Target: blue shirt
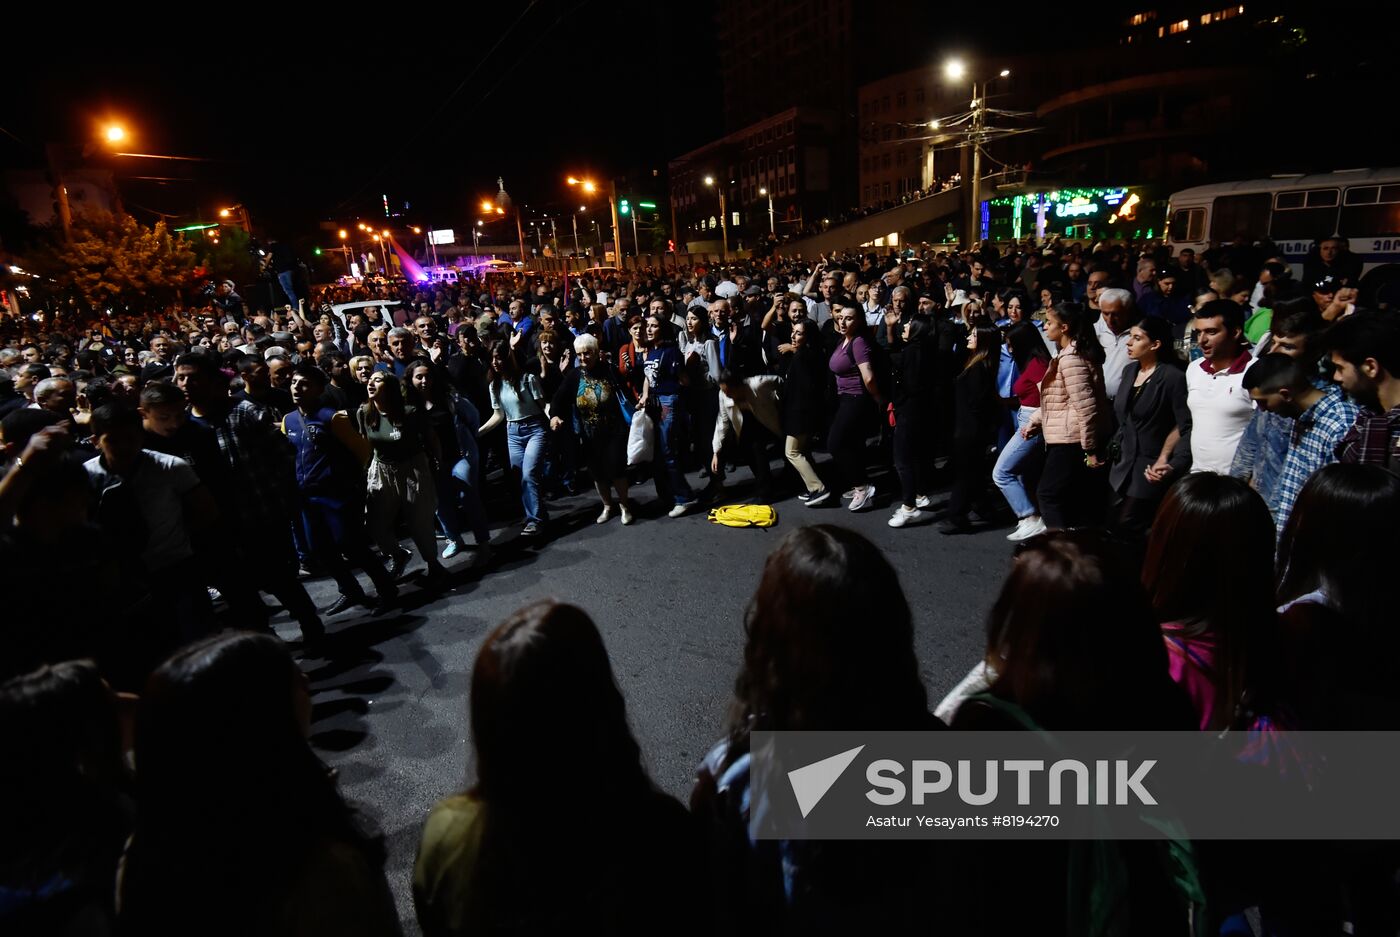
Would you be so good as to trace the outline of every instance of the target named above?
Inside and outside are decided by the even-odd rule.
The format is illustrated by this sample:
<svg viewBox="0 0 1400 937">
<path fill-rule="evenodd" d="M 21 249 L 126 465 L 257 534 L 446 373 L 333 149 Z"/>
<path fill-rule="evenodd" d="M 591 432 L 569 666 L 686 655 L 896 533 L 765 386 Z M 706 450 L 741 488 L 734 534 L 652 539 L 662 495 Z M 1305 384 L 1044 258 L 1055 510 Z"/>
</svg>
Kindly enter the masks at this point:
<svg viewBox="0 0 1400 937">
<path fill-rule="evenodd" d="M 653 392 L 660 395 L 674 395 L 680 392 L 679 376 L 683 368 L 684 363 L 679 351 L 673 344 L 648 351 L 644 365 L 647 382 Z"/>
<path fill-rule="evenodd" d="M 1315 471 L 1336 460 L 1334 448 L 1354 423 L 1360 410 L 1359 406 L 1343 396 L 1338 385 L 1329 385 L 1322 398 L 1293 420 L 1287 453 L 1281 471 L 1269 502 L 1277 530 L 1281 533 L 1301 490 Z"/>
</svg>

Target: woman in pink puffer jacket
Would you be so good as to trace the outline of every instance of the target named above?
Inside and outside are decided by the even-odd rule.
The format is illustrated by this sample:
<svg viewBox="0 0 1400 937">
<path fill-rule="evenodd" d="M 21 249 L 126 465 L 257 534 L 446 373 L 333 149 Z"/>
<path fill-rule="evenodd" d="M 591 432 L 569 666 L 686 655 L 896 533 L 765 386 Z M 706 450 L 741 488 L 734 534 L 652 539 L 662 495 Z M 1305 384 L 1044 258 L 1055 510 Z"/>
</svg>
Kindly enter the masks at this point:
<svg viewBox="0 0 1400 937">
<path fill-rule="evenodd" d="M 1037 493 L 1044 523 L 1051 529 L 1088 525 L 1101 520 L 1107 491 L 1102 470 L 1107 464 L 1099 451 L 1107 439 L 1111 411 L 1104 389 L 1102 370 L 1104 352 L 1095 332 L 1092 311 L 1078 303 L 1061 303 L 1047 312 L 1044 336 L 1059 347 L 1058 355 L 1051 362 L 1040 385 L 1041 411 L 1022 431 L 1026 438 L 1043 431 L 1046 445 L 1045 463 Z"/>
</svg>

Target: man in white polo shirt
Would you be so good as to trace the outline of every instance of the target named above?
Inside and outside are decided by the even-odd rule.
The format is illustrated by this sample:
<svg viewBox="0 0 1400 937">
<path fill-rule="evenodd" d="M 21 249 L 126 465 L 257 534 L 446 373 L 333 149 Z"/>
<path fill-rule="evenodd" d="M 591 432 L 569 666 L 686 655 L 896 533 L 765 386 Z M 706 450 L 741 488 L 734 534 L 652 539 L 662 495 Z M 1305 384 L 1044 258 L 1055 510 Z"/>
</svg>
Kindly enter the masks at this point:
<svg viewBox="0 0 1400 937">
<path fill-rule="evenodd" d="M 1243 341 L 1244 308 L 1231 300 L 1222 299 L 1206 303 L 1195 313 L 1194 320 L 1198 343 L 1204 355 L 1203 359 L 1192 363 L 1187 370 L 1188 405 L 1192 418 L 1191 443 L 1193 472 L 1206 471 L 1228 474 L 1234 455 L 1244 431 L 1254 413 L 1255 405 L 1249 393 L 1242 387 L 1244 372 L 1254 361 Z"/>
</svg>

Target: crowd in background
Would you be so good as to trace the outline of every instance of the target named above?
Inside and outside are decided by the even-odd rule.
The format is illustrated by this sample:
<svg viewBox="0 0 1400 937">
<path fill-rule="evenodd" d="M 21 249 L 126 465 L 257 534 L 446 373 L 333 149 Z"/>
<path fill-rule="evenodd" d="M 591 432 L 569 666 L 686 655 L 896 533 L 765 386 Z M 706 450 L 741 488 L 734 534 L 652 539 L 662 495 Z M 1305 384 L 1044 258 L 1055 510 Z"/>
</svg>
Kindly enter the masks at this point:
<svg viewBox="0 0 1400 937">
<path fill-rule="evenodd" d="M 1247 908 L 1274 933 L 1395 932 L 1397 860 L 1389 846 L 1290 848 L 1143 843 L 934 844 L 757 842 L 748 838 L 749 733 L 757 729 L 1163 729 L 1393 729 L 1398 698 L 1384 547 L 1400 519 L 1400 324 L 1384 290 L 1362 294 L 1359 262 L 1338 239 L 1323 240 L 1299 277 L 1267 244 L 1222 244 L 1200 258 L 1155 246 L 1059 244 L 867 252 L 567 279 L 526 275 L 449 284 L 327 288 L 301 308 L 253 314 L 227 283 L 162 316 L 0 320 L 0 498 L 8 587 L 0 707 L 11 832 L 0 844 L 0 921 L 10 933 L 272 933 L 383 934 L 399 929 L 382 871 L 383 851 L 306 741 L 310 711 L 305 676 L 270 627 L 264 592 L 301 625 L 303 657 L 327 652 L 326 617 L 394 610 L 414 546 L 423 565 L 415 587 L 433 596 L 452 587 L 458 553 L 487 569 L 495 517 L 518 517 L 523 538 L 550 534 L 551 504 L 593 488 L 603 523 L 635 524 L 637 486 L 650 483 L 671 518 L 732 497 L 857 512 L 887 503 L 891 528 L 915 528 L 938 517 L 950 536 L 1007 525 L 1017 553 L 987 620 L 986 655 L 933 715 L 913 650 L 913 617 L 891 566 L 869 541 L 837 525 L 797 528 L 770 557 L 750 606 L 731 717 L 701 765 L 688 811 L 650 783 L 597 629 L 578 607 L 545 603 L 522 610 L 486 639 L 471 680 L 475 784 L 428 815 L 412 887 L 425 934 L 586 929 L 836 931 L 943 919 L 984 931 L 989 907 L 1013 928 L 1055 933 L 1215 933 Z M 304 576 L 334 577 L 338 599 L 317 609 Z M 126 740 L 111 689 L 141 696 Z"/>
</svg>

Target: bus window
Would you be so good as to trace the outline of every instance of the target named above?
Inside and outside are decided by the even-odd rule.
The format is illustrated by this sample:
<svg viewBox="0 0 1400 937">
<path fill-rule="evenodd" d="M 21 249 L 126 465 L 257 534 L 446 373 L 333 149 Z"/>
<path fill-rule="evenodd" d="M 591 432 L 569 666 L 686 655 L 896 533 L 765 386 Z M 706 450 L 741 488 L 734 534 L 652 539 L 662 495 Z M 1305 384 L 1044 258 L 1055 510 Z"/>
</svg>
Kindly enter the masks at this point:
<svg viewBox="0 0 1400 937">
<path fill-rule="evenodd" d="M 1211 240 L 1228 244 L 1239 234 L 1252 241 L 1267 231 L 1273 197 L 1269 192 L 1218 197 L 1214 202 L 1211 223 Z"/>
<path fill-rule="evenodd" d="M 1274 240 L 1310 240 L 1323 238 L 1335 232 L 1337 225 L 1339 192 L 1334 188 L 1281 192 L 1277 195 L 1269 231 Z"/>
<path fill-rule="evenodd" d="M 1343 236 L 1362 238 L 1400 235 L 1400 185 L 1372 186 L 1352 187 L 1346 191 L 1338 229 Z"/>
<path fill-rule="evenodd" d="M 1204 237 L 1204 218 L 1205 212 L 1203 208 L 1194 208 L 1175 211 L 1169 224 L 1169 240 L 1178 243 L 1194 243 L 1201 242 Z"/>
</svg>

